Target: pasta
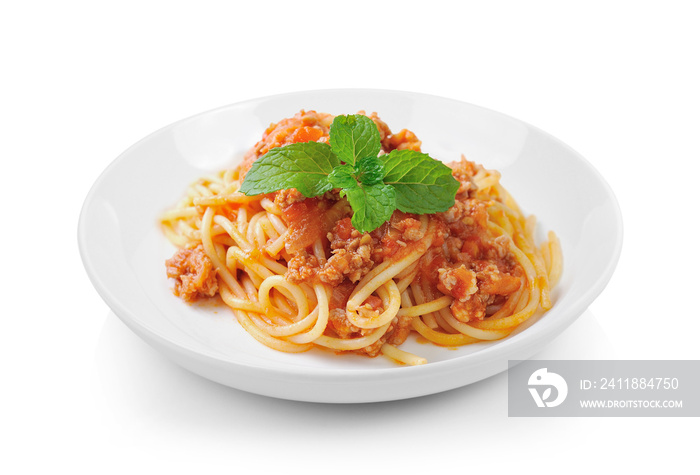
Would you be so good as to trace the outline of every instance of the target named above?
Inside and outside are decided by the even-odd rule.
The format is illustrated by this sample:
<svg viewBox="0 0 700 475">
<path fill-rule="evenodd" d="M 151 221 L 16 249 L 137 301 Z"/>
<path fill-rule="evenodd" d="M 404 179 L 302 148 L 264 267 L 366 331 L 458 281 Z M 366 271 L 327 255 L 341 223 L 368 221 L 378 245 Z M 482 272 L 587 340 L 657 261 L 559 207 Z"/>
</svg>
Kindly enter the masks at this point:
<svg viewBox="0 0 700 475">
<path fill-rule="evenodd" d="M 174 293 L 186 300 L 219 296 L 250 335 L 268 347 L 285 352 L 303 352 L 315 347 L 374 356 L 381 354 L 406 365 L 424 364 L 426 359 L 399 348 L 411 332 L 435 344 L 450 347 L 504 338 L 541 308 L 545 311 L 553 306 L 551 291 L 562 273 L 561 245 L 552 231 L 543 244 L 535 243 L 535 217 L 525 217 L 511 195 L 500 185 L 500 175 L 463 158 L 449 167 L 460 185 L 453 206 L 445 212 L 419 215 L 395 211 L 390 220 L 372 232 L 360 233 L 351 225 L 352 210 L 335 189 L 315 198 L 306 198 L 294 189 L 250 197 L 238 191 L 252 162 L 274 147 L 309 141 L 327 142 L 332 115 L 303 110 L 295 116 L 271 125 L 238 166 L 198 180 L 188 188 L 181 201 L 161 217 L 163 233 L 179 249 L 167 263 L 168 276 L 175 280 Z M 407 129 L 394 134 L 375 114 L 370 115 L 381 135 L 382 154 L 397 149 L 420 150 L 421 142 Z"/>
</svg>

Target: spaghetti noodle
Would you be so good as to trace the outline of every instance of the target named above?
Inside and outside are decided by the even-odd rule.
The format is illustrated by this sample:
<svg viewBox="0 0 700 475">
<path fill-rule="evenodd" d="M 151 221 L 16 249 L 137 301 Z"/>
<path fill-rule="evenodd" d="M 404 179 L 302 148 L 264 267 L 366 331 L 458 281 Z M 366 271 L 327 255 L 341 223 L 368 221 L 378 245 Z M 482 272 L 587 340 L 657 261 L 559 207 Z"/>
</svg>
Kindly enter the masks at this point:
<svg viewBox="0 0 700 475">
<path fill-rule="evenodd" d="M 179 249 L 167 263 L 168 276 L 175 279 L 175 294 L 187 300 L 219 295 L 245 330 L 264 345 L 283 352 L 303 352 L 317 345 L 338 352 L 353 352 L 373 356 L 381 354 L 407 365 L 424 364 L 426 359 L 398 348 L 413 331 L 434 344 L 451 347 L 504 338 L 541 308 L 546 311 L 552 306 L 551 290 L 563 272 L 559 241 L 552 231 L 541 246 L 534 241 L 535 217 L 525 217 L 516 203 L 499 182 L 500 175 L 465 159 L 449 165 L 460 184 L 453 207 L 442 213 L 415 215 L 395 211 L 390 221 L 369 233 L 360 233 L 351 225 L 352 210 L 336 189 L 316 198 L 305 198 L 293 189 L 259 196 L 247 196 L 237 191 L 253 161 L 274 147 L 305 141 L 327 141 L 332 115 L 303 111 L 270 127 L 238 167 L 199 179 L 189 187 L 184 198 L 161 218 L 165 235 Z M 411 131 L 403 130 L 394 134 L 374 113 L 369 116 L 378 126 L 384 154 L 395 149 L 420 150 L 421 143 Z"/>
</svg>

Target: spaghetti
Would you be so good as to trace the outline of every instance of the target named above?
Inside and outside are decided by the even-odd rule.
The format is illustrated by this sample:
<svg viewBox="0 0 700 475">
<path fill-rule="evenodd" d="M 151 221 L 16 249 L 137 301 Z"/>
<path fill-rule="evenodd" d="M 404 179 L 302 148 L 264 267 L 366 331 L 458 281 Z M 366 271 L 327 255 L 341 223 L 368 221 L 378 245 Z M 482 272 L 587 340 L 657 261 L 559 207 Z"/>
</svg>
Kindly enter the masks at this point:
<svg viewBox="0 0 700 475">
<path fill-rule="evenodd" d="M 499 182 L 500 175 L 465 159 L 449 165 L 460 184 L 453 207 L 443 213 L 416 215 L 395 211 L 390 221 L 369 233 L 360 233 L 351 225 L 352 210 L 336 189 L 316 198 L 305 198 L 293 189 L 259 196 L 247 196 L 237 191 L 253 161 L 274 147 L 305 141 L 327 141 L 331 115 L 304 111 L 270 126 L 239 166 L 196 181 L 188 189 L 183 199 L 161 217 L 165 236 L 180 249 L 166 262 L 168 275 L 175 280 L 174 293 L 187 301 L 219 295 L 245 330 L 264 345 L 283 352 L 302 352 L 317 346 L 340 352 L 353 352 L 373 356 L 381 354 L 406 365 L 424 364 L 427 360 L 398 348 L 413 331 L 434 344 L 451 347 L 504 338 L 541 308 L 546 311 L 552 306 L 551 290 L 562 273 L 562 257 L 558 239 L 552 231 L 540 246 L 534 241 L 535 217 L 525 217 L 512 197 Z M 421 143 L 411 131 L 403 130 L 394 134 L 374 113 L 370 117 L 380 130 L 383 153 L 396 149 L 420 150 Z"/>
</svg>

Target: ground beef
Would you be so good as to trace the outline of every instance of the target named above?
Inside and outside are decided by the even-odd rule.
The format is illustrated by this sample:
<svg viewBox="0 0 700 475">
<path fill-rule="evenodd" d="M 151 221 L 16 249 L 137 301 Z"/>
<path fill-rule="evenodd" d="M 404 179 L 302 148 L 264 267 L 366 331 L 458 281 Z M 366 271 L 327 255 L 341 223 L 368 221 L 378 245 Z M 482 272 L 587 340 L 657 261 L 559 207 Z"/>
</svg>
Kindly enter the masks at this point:
<svg viewBox="0 0 700 475">
<path fill-rule="evenodd" d="M 484 300 L 489 300 L 489 296 L 475 293 L 464 301 L 455 299 L 451 305 L 450 310 L 454 317 L 458 320 L 465 323 L 475 320 L 481 320 L 485 317 L 487 304 Z"/>
<path fill-rule="evenodd" d="M 360 334 L 360 328 L 352 325 L 346 316 L 346 310 L 343 308 L 330 309 L 329 320 L 329 325 L 339 338 L 344 339 L 348 339 Z"/>
<path fill-rule="evenodd" d="M 339 219 L 326 235 L 330 256 L 324 264 L 319 264 L 308 256 L 307 252 L 296 247 L 288 267 L 287 279 L 296 283 L 315 280 L 334 286 L 347 279 L 354 283 L 359 282 L 372 268 L 412 243 L 419 241 L 425 236 L 425 230 L 421 228 L 421 222 L 413 215 L 396 211 L 389 222 L 384 224 L 370 233 L 361 233 L 353 227 L 349 216 Z M 349 208 L 337 206 L 347 201 L 343 199 L 335 204 L 326 202 L 329 212 L 336 210 L 339 217 L 349 213 Z M 316 224 L 306 227 L 315 230 L 326 228 L 326 224 Z M 302 216 L 296 220 L 302 223 L 306 218 Z M 289 210 L 302 204 L 296 204 L 285 209 Z M 302 246 L 308 245 L 308 240 L 303 242 Z M 290 235 L 293 230 L 290 226 Z M 304 203 L 311 202 L 307 199 Z M 324 204 L 322 199 L 320 205 Z M 316 270 L 311 268 L 317 266 Z"/>
<path fill-rule="evenodd" d="M 450 295 L 463 302 L 467 300 L 480 289 L 477 285 L 477 274 L 472 270 L 467 269 L 465 265 L 461 264 L 458 268 L 442 268 L 438 269 L 439 282 L 437 285 L 438 290 L 445 294 Z"/>
<path fill-rule="evenodd" d="M 419 220 L 411 217 L 405 217 L 395 220 L 393 215 L 392 218 L 391 225 L 399 231 L 402 235 L 402 241 L 417 241 L 421 239 L 425 236 L 425 230 L 421 230 L 421 224 Z"/>
<path fill-rule="evenodd" d="M 457 191 L 457 196 L 461 199 L 468 197 L 468 193 L 475 191 L 477 188 L 473 180 L 473 176 L 477 173 L 477 166 L 473 162 L 467 161 L 463 155 L 460 161 L 449 164 L 452 169 L 452 173 L 455 178 L 460 183 L 460 187 Z"/>
<path fill-rule="evenodd" d="M 375 265 L 371 257 L 372 251 L 372 237 L 367 233 L 363 234 L 353 228 L 349 218 L 345 218 L 336 224 L 333 229 L 328 235 L 332 255 L 316 274 L 322 282 L 332 285 L 337 285 L 347 277 L 352 282 L 356 283 Z"/>
<path fill-rule="evenodd" d="M 384 343 L 388 343 L 394 345 L 400 345 L 404 343 L 411 331 L 412 327 L 411 322 L 414 317 L 395 317 L 386 332 L 378 341 L 359 350 L 358 353 L 373 357 L 378 356 Z"/>
<path fill-rule="evenodd" d="M 518 277 L 505 272 L 494 263 L 489 261 L 473 261 L 472 266 L 476 271 L 475 275 L 478 282 L 479 289 L 483 292 L 489 294 L 504 295 L 508 295 L 518 290 L 521 284 L 521 279 Z"/>
<path fill-rule="evenodd" d="M 285 209 L 293 204 L 305 200 L 304 194 L 293 188 L 291 189 L 287 189 L 276 192 L 274 200 L 275 204 L 281 209 Z"/>
<path fill-rule="evenodd" d="M 506 236 L 493 237 L 488 228 L 488 209 L 493 203 L 476 198 L 477 189 L 472 178 L 484 168 L 462 158 L 460 162 L 450 164 L 453 170 L 453 175 L 461 184 L 454 205 L 446 211 L 435 215 L 435 219 L 443 223 L 446 232 L 443 245 L 438 249 L 431 250 L 421 261 L 421 275 L 440 292 L 455 298 L 450 308 L 454 318 L 464 322 L 484 319 L 488 306 L 502 304 L 507 296 L 518 290 L 522 284 L 522 270 L 510 251 L 510 238 Z"/>
<path fill-rule="evenodd" d="M 319 263 L 316 257 L 303 252 L 296 255 L 288 261 L 288 269 L 285 278 L 290 282 L 298 284 L 312 279 L 317 273 Z"/>
<path fill-rule="evenodd" d="M 175 279 L 174 294 L 180 297 L 187 301 L 194 301 L 201 297 L 212 297 L 218 292 L 218 285 L 215 268 L 212 262 L 205 253 L 201 244 L 193 248 L 179 250 L 170 259 L 166 260 L 167 277 Z"/>
<path fill-rule="evenodd" d="M 404 316 L 395 318 L 386 335 L 386 342 L 393 345 L 400 345 L 404 343 L 412 329 L 411 323 L 414 317 Z"/>
</svg>

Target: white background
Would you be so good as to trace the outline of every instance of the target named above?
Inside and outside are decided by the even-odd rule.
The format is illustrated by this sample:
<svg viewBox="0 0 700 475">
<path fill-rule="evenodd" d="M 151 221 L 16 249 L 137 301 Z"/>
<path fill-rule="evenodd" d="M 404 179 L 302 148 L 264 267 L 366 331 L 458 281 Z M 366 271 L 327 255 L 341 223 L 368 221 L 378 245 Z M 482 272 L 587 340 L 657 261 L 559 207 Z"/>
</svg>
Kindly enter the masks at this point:
<svg viewBox="0 0 700 475">
<path fill-rule="evenodd" d="M 511 115 L 550 132 L 584 155 L 610 183 L 622 207 L 625 229 L 623 254 L 609 286 L 578 321 L 536 357 L 543 359 L 699 359 L 699 349 L 697 193 L 700 152 L 700 17 L 689 2 L 364 2 L 229 2 L 63 2 L 6 2 L 0 9 L 0 149 L 2 153 L 2 329 L 0 339 L 2 370 L 0 430 L 4 437 L 0 469 L 4 473 L 50 473 L 63 466 L 73 473 L 250 473 L 253 467 L 271 473 L 439 473 L 465 473 L 490 468 L 509 473 L 543 473 L 559 467 L 568 472 L 624 470 L 637 473 L 670 472 L 696 460 L 698 418 L 515 419 L 507 417 L 507 381 L 505 373 L 465 388 L 413 400 L 367 405 L 314 405 L 255 396 L 209 382 L 175 366 L 136 337 L 110 311 L 91 286 L 78 255 L 76 229 L 81 203 L 100 172 L 127 147 L 151 132 L 184 117 L 245 99 L 300 90 L 351 87 L 395 89 L 435 94 L 469 102 Z"/>
</svg>

